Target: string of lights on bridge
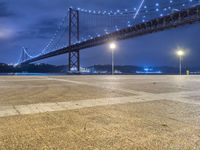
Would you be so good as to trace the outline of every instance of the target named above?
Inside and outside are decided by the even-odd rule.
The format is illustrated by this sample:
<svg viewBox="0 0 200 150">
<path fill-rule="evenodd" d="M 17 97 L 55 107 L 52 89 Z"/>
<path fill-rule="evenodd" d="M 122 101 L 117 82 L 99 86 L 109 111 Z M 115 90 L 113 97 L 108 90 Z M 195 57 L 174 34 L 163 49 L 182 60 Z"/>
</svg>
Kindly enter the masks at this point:
<svg viewBox="0 0 200 150">
<path fill-rule="evenodd" d="M 162 17 L 176 11 L 180 11 L 187 8 L 188 7 L 194 6 L 200 3 L 200 0 L 170 0 L 160 3 L 156 3 L 149 5 L 147 5 L 145 0 L 142 0 L 138 8 L 128 9 L 119 10 L 119 9 L 115 11 L 109 10 L 95 10 L 79 8 L 69 7 L 76 10 L 81 14 L 84 22 L 84 16 L 87 17 L 89 16 L 94 18 L 88 19 L 87 18 L 87 22 L 92 21 L 90 25 L 95 24 L 95 28 L 86 27 L 88 28 L 86 29 L 90 29 L 91 34 L 85 35 L 88 33 L 85 33 L 81 36 L 80 41 L 75 41 L 71 44 L 76 44 L 91 39 L 102 36 L 102 35 L 112 33 L 110 32 L 118 31 L 123 28 L 130 27 L 135 24 L 147 21 L 156 17 Z M 65 47 L 68 45 L 62 43 L 62 47 L 58 44 L 63 40 L 63 37 L 67 38 L 66 33 L 67 35 L 67 20 L 68 14 L 63 17 L 56 30 L 52 37 L 46 45 L 41 51 L 40 53 L 34 56 L 29 54 L 29 53 L 24 47 L 23 50 L 26 55 L 27 55 L 27 59 L 31 59 L 50 52 L 56 49 L 60 49 Z M 103 19 L 107 19 L 107 21 L 104 21 L 105 26 L 103 26 L 101 22 L 101 27 L 96 26 L 100 20 L 98 17 L 103 17 Z M 21 61 L 22 57 L 21 55 L 18 61 L 18 64 L 27 60 L 22 60 Z M 67 39 L 65 39 L 65 43 L 67 43 Z M 122 23 L 120 25 L 120 22 L 124 22 Z M 96 22 L 94 21 L 97 20 Z M 118 24 L 115 23 L 117 22 Z"/>
<path fill-rule="evenodd" d="M 169 2 L 159 3 L 155 3 L 154 5 L 148 6 L 147 5 L 141 6 L 141 8 L 140 9 L 136 8 L 136 7 L 132 9 L 128 9 L 120 10 L 119 9 L 115 11 L 109 10 L 110 11 L 103 10 L 105 11 L 99 10 L 95 10 L 79 8 L 75 8 L 71 6 L 70 8 L 72 8 L 78 10 L 79 12 L 92 14 L 95 15 L 103 15 L 110 16 L 123 15 L 134 14 L 139 10 L 139 13 L 148 13 L 150 11 L 155 10 L 157 12 L 164 10 L 162 11 L 172 10 L 179 11 L 179 10 L 172 7 L 176 7 L 174 6 L 179 7 L 181 6 L 183 8 L 188 7 L 186 6 L 192 4 L 190 3 L 198 4 L 200 1 L 198 0 L 189 0 L 183 3 L 179 1 L 180 2 L 175 2 L 175 0 L 169 0 Z M 144 4 L 145 1 L 143 0 L 141 4 Z M 170 6 L 168 5 L 169 3 L 170 5 Z"/>
<path fill-rule="evenodd" d="M 190 6 L 194 6 L 198 4 L 199 2 L 199 0 L 194 0 L 180 1 L 176 2 L 172 0 L 167 1 L 169 2 L 160 3 L 156 3 L 152 5 L 149 6 L 145 5 L 141 6 L 141 8 L 134 8 L 134 10 L 124 9 L 125 10 L 107 11 L 102 11 L 90 10 L 78 8 L 73 8 L 78 10 L 84 14 L 88 14 L 96 16 L 106 16 L 110 17 L 107 19 L 111 19 L 112 17 L 129 16 L 129 17 L 126 23 L 123 27 L 120 28 L 120 25 L 111 25 L 111 27 L 112 29 L 107 28 L 109 27 L 103 29 L 104 33 L 103 34 L 108 34 L 112 32 L 117 31 L 126 27 L 130 27 L 135 24 L 148 21 L 149 20 L 159 16 L 159 17 L 163 17 L 164 15 L 168 15 L 173 12 L 175 11 L 179 11 L 186 8 Z M 94 33 L 93 37 L 91 34 L 81 38 L 82 41 L 86 41 L 89 39 L 93 39 L 93 38 L 101 36 L 102 34 L 98 33 Z M 73 44 L 78 43 L 81 41 L 78 41 Z M 96 27 L 94 30 L 96 31 Z M 137 16 L 134 15 L 137 14 Z"/>
</svg>

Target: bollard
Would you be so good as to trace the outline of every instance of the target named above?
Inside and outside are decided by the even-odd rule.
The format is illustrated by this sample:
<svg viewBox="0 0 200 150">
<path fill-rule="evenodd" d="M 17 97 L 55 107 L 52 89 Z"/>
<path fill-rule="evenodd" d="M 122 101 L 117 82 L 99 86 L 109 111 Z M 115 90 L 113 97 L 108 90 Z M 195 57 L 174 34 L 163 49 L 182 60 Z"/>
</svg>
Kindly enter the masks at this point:
<svg viewBox="0 0 200 150">
<path fill-rule="evenodd" d="M 188 69 L 186 72 L 187 75 L 190 75 L 190 71 Z"/>
</svg>

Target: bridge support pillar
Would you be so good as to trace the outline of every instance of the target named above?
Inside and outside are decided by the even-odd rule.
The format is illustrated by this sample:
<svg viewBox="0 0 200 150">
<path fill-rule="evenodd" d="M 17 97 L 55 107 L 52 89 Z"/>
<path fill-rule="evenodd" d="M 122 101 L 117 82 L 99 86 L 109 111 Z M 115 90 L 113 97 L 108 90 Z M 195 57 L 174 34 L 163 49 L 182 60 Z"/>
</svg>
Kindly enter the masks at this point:
<svg viewBox="0 0 200 150">
<path fill-rule="evenodd" d="M 79 41 L 80 36 L 79 21 L 79 11 L 77 10 L 75 10 L 71 8 L 69 10 L 69 46 L 70 46 Z M 69 58 L 68 66 L 68 70 L 69 72 L 74 71 L 75 71 L 79 72 L 80 70 L 80 50 L 76 51 L 70 51 L 69 54 L 68 60 Z"/>
</svg>

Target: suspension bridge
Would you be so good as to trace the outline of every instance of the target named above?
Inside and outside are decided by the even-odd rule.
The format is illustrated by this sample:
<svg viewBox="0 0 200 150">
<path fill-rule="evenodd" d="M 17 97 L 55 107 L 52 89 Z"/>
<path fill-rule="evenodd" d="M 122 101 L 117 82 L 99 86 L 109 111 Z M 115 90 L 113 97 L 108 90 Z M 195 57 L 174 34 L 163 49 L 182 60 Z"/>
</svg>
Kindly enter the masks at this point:
<svg viewBox="0 0 200 150">
<path fill-rule="evenodd" d="M 68 65 L 69 71 L 75 70 L 76 71 L 80 71 L 80 50 L 93 47 L 100 45 L 105 44 L 111 41 L 126 40 L 124 39 L 133 38 L 152 33 L 170 29 L 185 25 L 192 24 L 200 21 L 200 4 L 199 0 L 169 0 L 162 3 L 146 4 L 144 0 L 142 0 L 138 8 L 134 8 L 133 10 L 123 9 L 125 10 L 110 11 L 88 10 L 80 8 L 76 8 L 70 7 L 66 16 L 64 17 L 59 25 L 57 30 L 53 36 L 47 44 L 41 51 L 42 52 L 35 56 L 30 55 L 27 49 L 23 47 L 21 55 L 17 64 L 22 65 L 31 63 L 48 58 L 64 54 L 68 54 Z"/>
</svg>

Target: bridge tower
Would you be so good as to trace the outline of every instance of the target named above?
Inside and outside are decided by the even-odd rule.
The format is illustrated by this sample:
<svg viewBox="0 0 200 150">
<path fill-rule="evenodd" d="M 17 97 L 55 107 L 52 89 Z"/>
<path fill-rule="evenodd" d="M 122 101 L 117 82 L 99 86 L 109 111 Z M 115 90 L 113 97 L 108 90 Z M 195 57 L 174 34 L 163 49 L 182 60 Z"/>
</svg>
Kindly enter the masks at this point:
<svg viewBox="0 0 200 150">
<path fill-rule="evenodd" d="M 69 8 L 69 46 L 73 45 L 73 43 L 79 41 L 80 36 L 79 19 L 79 11 L 77 10 L 75 10 L 71 8 Z M 74 70 L 79 72 L 80 70 L 80 50 L 76 50 L 78 51 L 71 51 L 69 52 L 69 56 L 68 61 L 69 59 L 68 66 L 69 64 L 68 68 L 69 67 L 68 71 L 72 71 Z"/>
</svg>

